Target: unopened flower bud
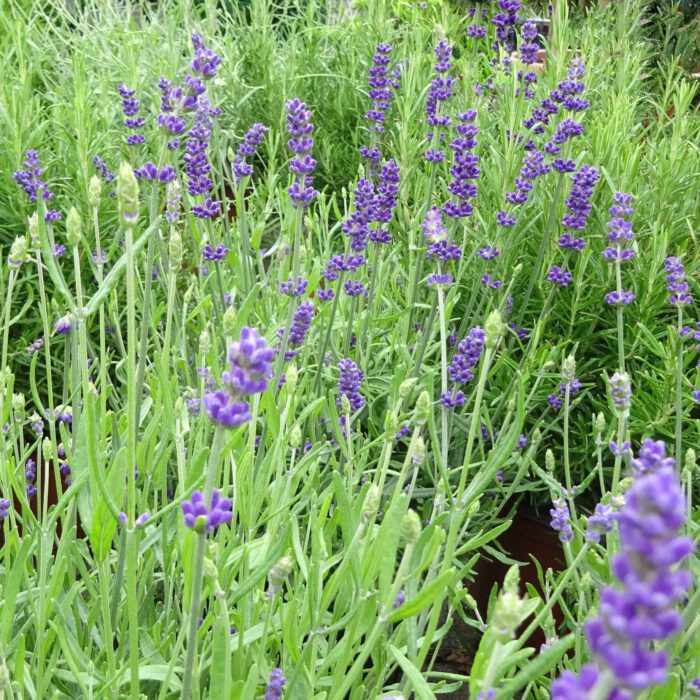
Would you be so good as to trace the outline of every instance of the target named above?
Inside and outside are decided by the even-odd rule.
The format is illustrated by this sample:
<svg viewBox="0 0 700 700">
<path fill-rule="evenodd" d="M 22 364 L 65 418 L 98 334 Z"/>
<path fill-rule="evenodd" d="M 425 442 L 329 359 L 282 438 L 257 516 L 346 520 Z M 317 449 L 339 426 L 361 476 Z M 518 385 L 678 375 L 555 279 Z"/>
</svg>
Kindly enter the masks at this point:
<svg viewBox="0 0 700 700">
<path fill-rule="evenodd" d="M 120 216 L 127 225 L 132 225 L 137 221 L 139 213 L 139 190 L 138 181 L 135 176 L 132 168 L 129 164 L 125 162 L 121 164 L 117 178 L 117 186 L 116 190 Z"/>
<path fill-rule="evenodd" d="M 429 395 L 427 391 L 423 391 L 418 397 L 415 408 L 415 423 L 418 427 L 424 425 L 428 420 L 431 409 L 431 403 Z"/>
<path fill-rule="evenodd" d="M 285 377 L 287 390 L 288 394 L 294 393 L 296 389 L 298 381 L 298 370 L 295 364 L 292 362 L 285 372 Z"/>
<path fill-rule="evenodd" d="M 694 449 L 689 448 L 686 452 L 685 459 L 685 467 L 691 474 L 695 470 L 697 465 L 696 462 L 696 454 Z"/>
<path fill-rule="evenodd" d="M 420 518 L 414 510 L 409 509 L 403 519 L 401 526 L 401 537 L 408 543 L 415 543 L 421 534 L 422 528 Z"/>
<path fill-rule="evenodd" d="M 399 387 L 399 395 L 401 399 L 408 397 L 408 396 L 417 382 L 417 378 L 413 377 L 408 378 L 401 383 Z"/>
<path fill-rule="evenodd" d="M 82 226 L 79 213 L 75 207 L 71 207 L 66 218 L 66 235 L 67 241 L 73 248 L 79 245 L 81 237 L 81 232 Z"/>
<path fill-rule="evenodd" d="M 18 268 L 27 261 L 28 245 L 26 236 L 18 236 L 13 243 L 8 258 L 8 265 L 13 268 Z"/>
<path fill-rule="evenodd" d="M 605 415 L 601 412 L 599 412 L 595 419 L 595 428 L 598 433 L 604 433 L 606 426 L 606 422 Z"/>
<path fill-rule="evenodd" d="M 293 560 L 290 555 L 285 555 L 273 566 L 268 575 L 268 579 L 271 585 L 274 589 L 278 589 L 281 584 L 286 580 L 293 570 Z"/>
<path fill-rule="evenodd" d="M 423 439 L 421 436 L 417 436 L 415 440 L 413 445 L 413 449 L 411 457 L 413 463 L 418 464 L 422 463 L 425 458 L 425 444 Z"/>
<path fill-rule="evenodd" d="M 224 328 L 226 335 L 230 337 L 234 336 L 236 328 L 236 312 L 233 306 L 229 306 L 226 310 L 223 318 L 224 324 Z"/>
<path fill-rule="evenodd" d="M 218 571 L 215 563 L 208 557 L 204 557 L 204 574 L 207 578 L 214 579 L 218 578 Z"/>
<path fill-rule="evenodd" d="M 516 565 L 508 571 L 505 578 L 503 589 L 498 598 L 495 608 L 493 620 L 493 629 L 498 640 L 504 643 L 512 639 L 520 623 L 525 601 L 520 598 L 518 591 L 519 576 Z"/>
<path fill-rule="evenodd" d="M 485 344 L 487 348 L 495 348 L 498 344 L 503 334 L 503 323 L 501 315 L 498 310 L 493 310 L 486 320 L 484 328 L 486 336 Z"/>
<path fill-rule="evenodd" d="M 291 448 L 296 449 L 300 447 L 302 439 L 302 434 L 301 429 L 299 425 L 295 425 L 292 429 L 290 433 L 289 444 Z"/>
<path fill-rule="evenodd" d="M 351 405 L 347 395 L 343 394 L 341 397 L 341 407 L 343 414 L 349 414 L 351 411 Z"/>
<path fill-rule="evenodd" d="M 28 217 L 28 231 L 30 235 L 31 244 L 34 248 L 38 248 L 40 246 L 39 233 L 39 228 L 38 215 L 35 211 L 31 216 Z"/>
<path fill-rule="evenodd" d="M 91 207 L 98 207 L 101 199 L 102 181 L 97 175 L 93 175 L 90 180 L 88 188 L 88 202 Z"/>
<path fill-rule="evenodd" d="M 45 461 L 49 461 L 52 456 L 52 442 L 47 436 L 42 442 L 42 454 Z"/>
<path fill-rule="evenodd" d="M 183 253 L 183 248 L 182 239 L 176 228 L 172 228 L 170 233 L 170 237 L 168 245 L 169 266 L 171 270 L 175 271 L 180 269 L 182 265 Z"/>
<path fill-rule="evenodd" d="M 474 518 L 478 513 L 480 509 L 480 503 L 479 499 L 475 499 L 470 505 L 467 511 L 468 518 Z"/>
<path fill-rule="evenodd" d="M 377 484 L 371 484 L 364 498 L 362 509 L 362 515 L 364 520 L 367 521 L 377 513 L 379 507 L 381 494 Z"/>
<path fill-rule="evenodd" d="M 548 471 L 553 472 L 555 465 L 555 461 L 553 453 L 550 448 L 546 450 L 545 457 L 545 466 Z"/>
<path fill-rule="evenodd" d="M 398 428 L 398 418 L 395 412 L 391 411 L 387 411 L 384 422 L 385 438 L 388 441 L 393 441 L 397 432 Z"/>
<path fill-rule="evenodd" d="M 25 415 L 25 396 L 21 393 L 13 394 L 12 399 L 12 406 L 14 421 L 20 423 L 24 421 Z"/>
<path fill-rule="evenodd" d="M 575 378 L 576 370 L 576 363 L 575 358 L 573 354 L 569 354 L 562 363 L 562 376 L 566 382 L 571 382 Z"/>
<path fill-rule="evenodd" d="M 616 412 L 620 415 L 626 414 L 629 410 L 631 403 L 631 385 L 629 375 L 626 373 L 615 372 L 610 379 L 610 393 Z"/>
<path fill-rule="evenodd" d="M 467 593 L 464 598 L 464 600 L 467 605 L 470 609 L 475 610 L 477 609 L 477 603 L 473 596 Z"/>
<path fill-rule="evenodd" d="M 211 349 L 211 342 L 210 337 L 206 329 L 203 329 L 200 334 L 199 339 L 199 352 L 201 356 L 206 356 Z"/>
</svg>

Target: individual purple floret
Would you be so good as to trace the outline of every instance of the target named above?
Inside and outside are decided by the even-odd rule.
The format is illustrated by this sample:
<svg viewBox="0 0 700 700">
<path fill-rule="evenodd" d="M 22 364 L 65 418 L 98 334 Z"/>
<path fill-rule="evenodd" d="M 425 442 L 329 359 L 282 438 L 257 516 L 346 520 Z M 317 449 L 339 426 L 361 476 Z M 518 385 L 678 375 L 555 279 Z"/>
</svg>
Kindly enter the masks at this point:
<svg viewBox="0 0 700 700">
<path fill-rule="evenodd" d="M 349 402 L 352 411 L 356 411 L 364 407 L 365 399 L 359 392 L 360 384 L 363 378 L 363 373 L 351 359 L 345 358 L 338 361 L 338 368 L 340 372 L 338 383 L 339 396 L 336 403 L 339 408 L 342 407 L 341 397 L 346 396 Z"/>
<path fill-rule="evenodd" d="M 689 284 L 687 284 L 684 266 L 680 257 L 667 257 L 664 261 L 666 274 L 667 290 L 669 293 L 669 303 L 678 307 L 692 303 L 692 297 L 689 293 Z"/>
<path fill-rule="evenodd" d="M 265 692 L 264 700 L 278 700 L 282 697 L 283 687 L 286 683 L 286 679 L 283 674 L 282 670 L 279 668 L 275 668 L 270 672 L 269 681 L 266 687 Z"/>
<path fill-rule="evenodd" d="M 310 122 L 311 114 L 305 104 L 295 97 L 286 103 L 286 112 L 287 130 L 291 137 L 288 141 L 289 148 L 295 155 L 290 161 L 290 170 L 295 178 L 288 191 L 294 207 L 306 208 L 319 193 L 313 188 L 313 181 L 311 175 L 316 166 L 316 162 L 310 155 L 313 148 L 314 140 L 311 135 L 314 129 L 314 125 Z"/>
<path fill-rule="evenodd" d="M 14 180 L 27 195 L 31 202 L 37 202 L 39 188 L 41 188 L 43 200 L 48 200 L 53 198 L 53 194 L 48 185 L 42 178 L 44 171 L 40 165 L 39 156 L 37 150 L 27 150 L 23 164 L 26 169 L 15 171 L 12 176 Z M 56 210 L 47 209 L 44 217 L 47 222 L 56 221 L 61 219 L 61 214 Z"/>
<path fill-rule="evenodd" d="M 186 526 L 200 533 L 211 532 L 220 525 L 231 522 L 232 516 L 230 498 L 221 498 L 218 490 L 214 489 L 211 496 L 211 506 L 206 505 L 204 495 L 199 491 L 193 492 L 190 500 L 183 502 L 181 506 Z"/>
<path fill-rule="evenodd" d="M 563 542 L 570 542 L 574 534 L 570 522 L 570 512 L 565 500 L 561 498 L 553 499 L 553 504 L 554 508 L 550 509 L 550 514 L 552 518 L 550 525 L 555 530 L 559 532 L 559 539 Z"/>
<path fill-rule="evenodd" d="M 405 602 L 405 595 L 404 590 L 400 588 L 392 605 L 392 609 L 396 609 Z"/>
<path fill-rule="evenodd" d="M 56 321 L 54 325 L 54 329 L 59 333 L 63 335 L 67 335 L 71 330 L 73 326 L 72 321 L 70 316 L 67 315 L 60 318 Z"/>
</svg>

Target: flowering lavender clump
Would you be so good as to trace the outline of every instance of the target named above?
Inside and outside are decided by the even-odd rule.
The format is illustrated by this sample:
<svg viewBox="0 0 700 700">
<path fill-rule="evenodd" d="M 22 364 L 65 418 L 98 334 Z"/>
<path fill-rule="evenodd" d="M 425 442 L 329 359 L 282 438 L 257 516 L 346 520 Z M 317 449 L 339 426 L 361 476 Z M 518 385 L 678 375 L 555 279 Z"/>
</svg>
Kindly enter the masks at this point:
<svg viewBox="0 0 700 700">
<path fill-rule="evenodd" d="M 581 696 L 574 693 L 583 689 L 593 692 L 591 697 L 635 697 L 651 686 L 663 684 L 666 680 L 670 660 L 666 651 L 655 646 L 681 629 L 682 619 L 675 606 L 683 600 L 692 582 L 692 572 L 677 567 L 693 550 L 692 539 L 679 535 L 686 516 L 684 496 L 671 464 L 657 464 L 656 469 L 639 475 L 626 495 L 625 504 L 619 514 L 620 553 L 612 559 L 611 570 L 619 586 L 607 586 L 601 590 L 598 617 L 587 622 L 584 629 L 594 664 L 584 666 L 579 679 L 568 671 L 551 686 L 553 700 L 567 700 Z"/>
<path fill-rule="evenodd" d="M 271 671 L 269 678 L 269 681 L 266 687 L 265 692 L 264 700 L 278 700 L 281 698 L 283 691 L 283 687 L 286 683 L 286 679 L 283 674 L 282 670 L 280 668 L 276 668 Z"/>
<path fill-rule="evenodd" d="M 187 136 L 187 141 L 183 158 L 186 164 L 185 171 L 188 178 L 187 186 L 189 195 L 193 197 L 204 195 L 204 201 L 193 206 L 192 213 L 199 219 L 215 218 L 219 212 L 219 203 L 211 199 L 209 194 L 213 188 L 213 183 L 209 176 L 211 168 L 207 155 L 213 124 L 213 117 L 217 115 L 220 110 L 212 108 L 207 98 L 202 95 L 197 101 L 193 124 Z"/>
<path fill-rule="evenodd" d="M 118 91 L 122 101 L 122 109 L 125 116 L 124 122 L 124 126 L 133 132 L 127 137 L 126 142 L 129 145 L 138 145 L 145 142 L 145 137 L 137 131 L 144 125 L 144 118 L 137 116 L 139 111 L 139 101 L 134 97 L 136 90 L 127 88 L 125 84 L 121 83 L 118 86 Z"/>
<path fill-rule="evenodd" d="M 269 128 L 261 123 L 255 123 L 247 132 L 234 157 L 232 165 L 232 169 L 238 183 L 240 183 L 241 178 L 250 176 L 253 172 L 252 166 L 246 161 L 246 158 L 254 156 L 257 148 L 262 142 L 264 135 L 269 132 Z"/>
<path fill-rule="evenodd" d="M 27 195 L 31 202 L 37 202 L 39 188 L 41 188 L 43 200 L 50 200 L 54 196 L 48 185 L 42 178 L 44 171 L 40 165 L 39 156 L 37 150 L 27 150 L 23 164 L 26 170 L 18 170 L 13 173 L 13 179 Z M 45 221 L 55 221 L 61 219 L 61 213 L 55 210 L 47 209 L 45 215 Z"/>
<path fill-rule="evenodd" d="M 204 397 L 203 404 L 208 415 L 215 423 L 228 428 L 234 428 L 251 419 L 249 405 L 243 398 L 266 390 L 272 370 L 271 363 L 274 358 L 274 352 L 258 334 L 255 329 L 244 327 L 241 331 L 240 340 L 231 344 L 228 352 L 229 369 L 221 374 L 225 389 L 207 393 Z"/>
<path fill-rule="evenodd" d="M 470 110 L 458 115 L 458 123 L 456 127 L 459 136 L 450 142 L 450 148 L 454 151 L 453 162 L 450 172 L 452 179 L 447 188 L 457 201 L 448 201 L 443 208 L 444 213 L 453 218 L 463 218 L 471 216 L 474 208 L 469 201 L 477 195 L 477 188 L 475 182 L 481 172 L 478 167 L 479 157 L 472 152 L 476 144 L 476 137 L 478 133 L 478 127 L 473 123 L 476 117 L 476 111 Z"/>
<path fill-rule="evenodd" d="M 686 280 L 685 269 L 680 257 L 669 257 L 664 260 L 664 264 L 666 273 L 667 290 L 669 293 L 669 303 L 677 307 L 680 307 L 692 303 L 692 296 L 688 293 L 690 288 Z"/>
<path fill-rule="evenodd" d="M 363 378 L 363 373 L 351 359 L 345 358 L 338 361 L 338 368 L 340 372 L 338 383 L 339 396 L 336 402 L 337 406 L 341 409 L 342 405 L 341 397 L 345 396 L 348 400 L 352 411 L 356 411 L 364 407 L 365 399 L 359 392 L 360 384 Z"/>
<path fill-rule="evenodd" d="M 554 508 L 550 509 L 550 514 L 552 518 L 550 525 L 553 529 L 559 532 L 559 539 L 563 542 L 570 542 L 574 534 L 570 522 L 570 514 L 568 506 L 563 498 L 558 498 L 553 500 L 553 504 Z"/>
<path fill-rule="evenodd" d="M 200 533 L 211 532 L 220 525 L 231 522 L 232 516 L 230 498 L 221 498 L 218 490 L 214 489 L 211 496 L 211 505 L 207 506 L 204 496 L 200 491 L 195 491 L 189 500 L 184 501 L 181 506 L 186 526 Z"/>
<path fill-rule="evenodd" d="M 313 187 L 313 181 L 311 175 L 316 167 L 316 161 L 311 157 L 314 141 L 311 135 L 314 129 L 314 125 L 310 122 L 311 114 L 305 104 L 295 97 L 286 103 L 287 117 L 287 130 L 291 137 L 288 141 L 289 148 L 295 154 L 290 161 L 290 170 L 295 178 L 288 191 L 294 207 L 307 207 L 319 193 Z"/>
<path fill-rule="evenodd" d="M 451 67 L 450 59 L 452 48 L 446 41 L 440 40 L 435 49 L 436 62 L 435 67 L 436 75 L 431 83 L 426 102 L 426 108 L 427 124 L 432 127 L 444 128 L 452 124 L 449 116 L 442 113 L 442 104 L 452 96 L 454 80 L 452 76 L 447 75 Z M 442 162 L 444 158 L 444 151 L 432 145 L 425 154 L 425 160 L 431 162 Z M 444 137 L 444 133 L 437 130 L 428 134 L 428 139 L 438 145 Z"/>
</svg>

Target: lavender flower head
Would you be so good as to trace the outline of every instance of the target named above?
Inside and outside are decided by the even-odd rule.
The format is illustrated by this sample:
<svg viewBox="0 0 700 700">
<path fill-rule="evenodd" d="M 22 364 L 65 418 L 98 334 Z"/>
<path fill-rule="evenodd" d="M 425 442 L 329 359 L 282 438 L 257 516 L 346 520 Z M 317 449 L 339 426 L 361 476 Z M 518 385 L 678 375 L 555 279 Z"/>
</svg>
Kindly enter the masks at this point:
<svg viewBox="0 0 700 700">
<path fill-rule="evenodd" d="M 137 116 L 139 111 L 139 101 L 134 97 L 136 90 L 127 88 L 125 84 L 121 83 L 117 86 L 119 94 L 122 99 L 122 107 L 125 118 L 124 121 L 124 126 L 133 132 L 127 137 L 126 141 L 127 145 L 138 145 L 145 142 L 145 137 L 137 131 L 144 125 L 144 118 Z"/>
<path fill-rule="evenodd" d="M 338 368 L 340 372 L 338 386 L 339 396 L 336 403 L 340 409 L 342 406 L 342 397 L 346 397 L 353 412 L 362 408 L 365 402 L 364 398 L 359 392 L 360 388 L 360 384 L 363 378 L 363 373 L 351 359 L 347 358 L 338 361 Z"/>
<path fill-rule="evenodd" d="M 282 670 L 280 668 L 276 668 L 271 671 L 269 678 L 269 681 L 266 687 L 265 692 L 264 700 L 278 700 L 282 697 L 283 687 L 286 683 L 286 679 L 283 674 Z"/>
<path fill-rule="evenodd" d="M 450 59 L 452 48 L 446 41 L 440 40 L 435 49 L 436 64 L 435 69 L 436 74 L 431 84 L 426 101 L 426 120 L 428 125 L 432 127 L 444 128 L 451 124 L 450 116 L 443 114 L 442 104 L 452 97 L 454 80 L 452 76 L 447 75 L 451 67 Z M 444 152 L 432 145 L 425 154 L 425 160 L 431 162 L 441 162 L 444 158 Z M 444 135 L 442 131 L 428 133 L 428 139 L 435 143 L 439 143 Z"/>
<path fill-rule="evenodd" d="M 616 411 L 620 413 L 625 413 L 629 410 L 631 403 L 631 387 L 629 375 L 623 373 L 615 372 L 610 379 L 610 394 Z"/>
<path fill-rule="evenodd" d="M 231 522 L 232 516 L 230 498 L 221 498 L 218 489 L 213 489 L 210 506 L 206 506 L 204 495 L 199 491 L 194 492 L 189 501 L 184 501 L 181 506 L 184 518 L 185 525 L 199 533 L 211 532 L 217 527 L 222 524 Z"/>
<path fill-rule="evenodd" d="M 246 134 L 234 157 L 232 165 L 232 169 L 238 183 L 240 183 L 241 178 L 250 176 L 253 172 L 253 168 L 246 160 L 246 158 L 254 156 L 257 148 L 261 144 L 265 134 L 269 132 L 269 128 L 263 124 L 255 123 Z"/>
<path fill-rule="evenodd" d="M 193 33 L 191 37 L 193 45 L 195 49 L 195 56 L 191 63 L 191 68 L 195 75 L 199 75 L 204 79 L 208 79 L 217 75 L 217 68 L 221 62 L 221 58 L 205 45 L 203 40 L 198 34 Z"/>
<path fill-rule="evenodd" d="M 240 340 L 231 344 L 228 352 L 229 368 L 221 374 L 225 389 L 210 392 L 204 395 L 203 405 L 210 418 L 216 423 L 224 427 L 235 428 L 251 419 L 249 404 L 243 399 L 252 394 L 264 392 L 268 385 L 272 370 L 271 364 L 274 358 L 274 352 L 255 329 L 244 327 L 241 331 Z"/>
<path fill-rule="evenodd" d="M 40 165 L 39 156 L 37 150 L 26 150 L 25 159 L 23 163 L 25 170 L 18 170 L 13 173 L 13 179 L 27 195 L 31 202 L 37 202 L 39 189 L 41 188 L 42 196 L 43 200 L 48 200 L 53 198 L 53 193 L 49 188 L 48 184 L 42 179 L 44 172 Z M 45 215 L 45 221 L 55 221 L 61 219 L 61 213 L 55 210 L 47 209 Z"/>
<path fill-rule="evenodd" d="M 288 191 L 294 207 L 307 207 L 319 193 L 313 187 L 313 181 L 311 175 L 316 167 L 316 161 L 311 157 L 314 141 L 312 135 L 314 127 L 310 120 L 312 115 L 304 103 L 295 98 L 286 103 L 286 112 L 287 130 L 291 137 L 288 141 L 289 148 L 295 155 L 290 161 L 290 170 L 295 178 Z"/>
<path fill-rule="evenodd" d="M 692 303 L 692 297 L 689 293 L 689 284 L 687 284 L 684 266 L 680 257 L 669 257 L 664 260 L 666 274 L 667 290 L 669 293 L 669 303 L 677 307 L 680 307 Z"/>
<path fill-rule="evenodd" d="M 570 514 L 568 506 L 563 498 L 553 499 L 553 504 L 554 508 L 550 509 L 550 514 L 552 518 L 550 525 L 553 529 L 559 532 L 559 539 L 563 542 L 570 542 L 574 534 L 570 522 Z"/>
<path fill-rule="evenodd" d="M 608 240 L 610 244 L 602 253 L 602 257 L 618 266 L 634 257 L 634 250 L 630 247 L 626 247 L 632 242 L 634 235 L 632 229 L 632 224 L 627 217 L 631 216 L 634 211 L 629 205 L 632 198 L 632 194 L 620 193 L 615 193 L 614 198 L 615 203 L 609 210 L 611 218 L 608 224 Z M 605 297 L 606 302 L 611 305 L 629 305 L 635 298 L 634 292 L 619 289 L 609 293 Z"/>
<path fill-rule="evenodd" d="M 590 652 L 596 664 L 585 665 L 578 678 L 570 672 L 565 672 L 551 687 L 553 700 L 566 700 L 589 696 L 574 694 L 596 690 L 590 697 L 611 698 L 634 698 L 646 689 L 666 682 L 670 660 L 666 651 L 656 646 L 682 628 L 682 619 L 676 607 L 684 598 L 692 582 L 690 570 L 677 568 L 693 551 L 693 540 L 679 534 L 686 517 L 684 496 L 670 464 L 665 464 L 639 475 L 626 495 L 626 502 L 619 515 L 620 553 L 612 559 L 611 570 L 619 586 L 607 586 L 600 591 L 599 616 L 587 622 L 584 628 Z"/>
</svg>

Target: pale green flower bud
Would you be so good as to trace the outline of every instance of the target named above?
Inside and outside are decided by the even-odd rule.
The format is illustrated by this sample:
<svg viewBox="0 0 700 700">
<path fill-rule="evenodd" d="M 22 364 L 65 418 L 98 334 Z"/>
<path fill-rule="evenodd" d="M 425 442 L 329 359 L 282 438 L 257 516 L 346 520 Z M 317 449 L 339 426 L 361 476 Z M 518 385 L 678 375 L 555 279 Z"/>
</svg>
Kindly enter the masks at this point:
<svg viewBox="0 0 700 700">
<path fill-rule="evenodd" d="M 290 435 L 289 444 L 291 448 L 295 449 L 299 448 L 301 444 L 302 436 L 301 429 L 299 425 L 295 425 L 291 430 Z"/>
<path fill-rule="evenodd" d="M 476 601 L 473 596 L 467 593 L 464 598 L 464 600 L 468 607 L 473 610 L 476 610 L 478 606 Z"/>
<path fill-rule="evenodd" d="M 284 581 L 289 577 L 293 569 L 293 560 L 290 555 L 285 555 L 273 566 L 268 575 L 268 580 L 272 589 L 276 592 Z"/>
<path fill-rule="evenodd" d="M 201 331 L 199 338 L 199 351 L 200 355 L 205 356 L 208 354 L 211 349 L 211 342 L 210 337 L 206 329 Z"/>
<path fill-rule="evenodd" d="M 429 395 L 427 391 L 423 391 L 419 396 L 416 403 L 414 418 L 416 426 L 421 426 L 427 423 L 431 409 L 431 403 Z"/>
<path fill-rule="evenodd" d="M 101 199 L 102 181 L 97 175 L 93 175 L 90 180 L 88 188 L 88 202 L 91 207 L 98 207 Z"/>
<path fill-rule="evenodd" d="M 595 428 L 598 433 L 603 433 L 606 428 L 606 422 L 605 415 L 601 412 L 599 412 L 595 419 Z"/>
<path fill-rule="evenodd" d="M 685 468 L 692 474 L 697 466 L 695 449 L 690 448 L 686 451 L 685 460 Z"/>
<path fill-rule="evenodd" d="M 425 458 L 426 449 L 424 441 L 421 436 L 417 436 L 414 442 L 412 455 L 411 456 L 412 461 L 414 464 L 418 464 L 422 463 Z"/>
<path fill-rule="evenodd" d="M 31 216 L 28 217 L 28 231 L 30 235 L 31 244 L 34 248 L 38 248 L 40 245 L 39 234 L 39 230 L 38 215 L 35 211 Z"/>
<path fill-rule="evenodd" d="M 138 182 L 130 165 L 125 162 L 121 164 L 117 178 L 117 186 L 116 190 L 120 216 L 127 225 L 132 225 L 137 221 L 139 213 L 139 187 Z"/>
<path fill-rule="evenodd" d="M 403 519 L 401 526 L 401 537 L 408 543 L 415 543 L 421 534 L 422 528 L 420 518 L 414 510 L 409 509 Z"/>
<path fill-rule="evenodd" d="M 14 421 L 20 423 L 24 421 L 25 415 L 25 396 L 21 393 L 13 394 L 12 399 L 12 406 Z"/>
<path fill-rule="evenodd" d="M 236 312 L 233 306 L 229 306 L 225 311 L 223 320 L 224 322 L 224 329 L 227 336 L 231 337 L 235 334 L 236 326 Z"/>
<path fill-rule="evenodd" d="M 28 255 L 28 244 L 26 236 L 18 236 L 13 243 L 7 260 L 10 267 L 17 268 L 26 262 Z"/>
<path fill-rule="evenodd" d="M 504 326 L 500 312 L 497 310 L 493 310 L 486 320 L 484 330 L 485 330 L 486 338 L 485 343 L 487 348 L 495 348 L 498 344 L 503 334 L 503 326 Z"/>
<path fill-rule="evenodd" d="M 351 412 L 351 407 L 350 402 L 348 398 L 344 393 L 341 398 L 341 409 L 343 413 L 347 415 Z"/>
<path fill-rule="evenodd" d="M 504 643 L 514 638 L 515 633 L 521 621 L 525 600 L 520 598 L 518 590 L 519 586 L 519 570 L 517 566 L 512 566 L 505 576 L 503 588 L 496 603 L 493 620 L 493 629 L 499 641 Z"/>
<path fill-rule="evenodd" d="M 169 265 L 171 270 L 174 271 L 181 269 L 183 256 L 183 245 L 181 236 L 174 227 L 171 231 L 168 245 Z"/>
<path fill-rule="evenodd" d="M 391 411 L 387 411 L 385 418 L 384 424 L 385 436 L 385 440 L 389 441 L 393 441 L 398 429 L 398 418 L 395 412 Z"/>
<path fill-rule="evenodd" d="M 565 381 L 568 382 L 572 381 L 575 377 L 576 371 L 576 362 L 573 354 L 569 354 L 564 360 L 562 364 L 562 375 Z"/>
<path fill-rule="evenodd" d="M 218 578 L 218 571 L 215 563 L 208 557 L 204 557 L 204 574 L 207 578 L 214 579 Z"/>
<path fill-rule="evenodd" d="M 417 378 L 411 377 L 403 381 L 399 387 L 399 396 L 403 399 L 407 397 L 411 392 L 413 388 L 417 382 Z"/>
<path fill-rule="evenodd" d="M 287 369 L 285 373 L 285 377 L 287 390 L 289 394 L 295 393 L 298 381 L 298 370 L 295 364 L 292 363 Z"/>
<path fill-rule="evenodd" d="M 45 437 L 42 443 L 42 454 L 45 461 L 49 461 L 52 456 L 52 444 L 50 438 Z"/>
<path fill-rule="evenodd" d="M 82 226 L 79 213 L 75 207 L 71 207 L 66 218 L 66 234 L 67 242 L 73 247 L 79 246 L 82 230 L 81 232 Z"/>
<path fill-rule="evenodd" d="M 555 467 L 555 459 L 553 453 L 550 448 L 546 450 L 545 457 L 545 466 L 548 471 L 552 472 Z"/>
<path fill-rule="evenodd" d="M 363 520 L 367 521 L 376 514 L 379 508 L 381 495 L 379 488 L 376 484 L 371 484 L 365 496 L 362 507 Z"/>
<path fill-rule="evenodd" d="M 475 517 L 478 513 L 480 509 L 480 502 L 478 498 L 472 502 L 467 511 L 467 515 L 471 518 Z"/>
</svg>

